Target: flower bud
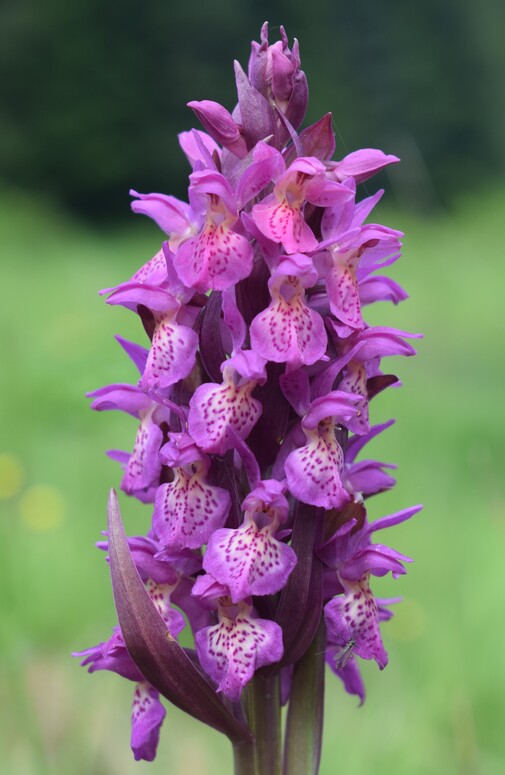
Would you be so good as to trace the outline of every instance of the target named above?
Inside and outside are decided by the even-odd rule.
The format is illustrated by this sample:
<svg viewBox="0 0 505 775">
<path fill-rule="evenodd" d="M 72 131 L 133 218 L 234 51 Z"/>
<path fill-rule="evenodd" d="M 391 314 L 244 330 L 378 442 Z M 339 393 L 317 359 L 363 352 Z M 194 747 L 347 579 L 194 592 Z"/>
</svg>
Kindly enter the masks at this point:
<svg viewBox="0 0 505 775">
<path fill-rule="evenodd" d="M 264 23 L 261 32 L 261 45 L 253 41 L 249 65 L 249 79 L 252 85 L 283 113 L 295 129 L 299 127 L 305 115 L 308 99 L 308 88 L 305 74 L 300 68 L 299 46 L 298 41 L 294 39 L 293 50 L 289 49 L 287 36 L 283 27 L 281 27 L 281 40 L 272 45 L 268 45 L 268 23 Z"/>
<path fill-rule="evenodd" d="M 229 112 L 220 104 L 210 100 L 204 100 L 202 101 L 192 101 L 188 103 L 188 107 L 192 108 L 195 113 L 202 124 L 216 142 L 223 146 L 242 159 L 247 154 L 247 148 L 239 127 L 235 122 Z"/>
</svg>

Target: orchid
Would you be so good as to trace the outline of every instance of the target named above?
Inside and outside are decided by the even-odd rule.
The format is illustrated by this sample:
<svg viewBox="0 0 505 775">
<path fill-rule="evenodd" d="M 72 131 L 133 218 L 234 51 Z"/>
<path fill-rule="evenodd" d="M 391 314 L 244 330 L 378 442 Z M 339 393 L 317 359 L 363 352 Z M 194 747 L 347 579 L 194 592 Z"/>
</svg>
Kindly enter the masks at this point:
<svg viewBox="0 0 505 775">
<path fill-rule="evenodd" d="M 253 42 L 248 72 L 235 64 L 238 103 L 232 111 L 208 99 L 188 103 L 204 127 L 181 133 L 178 139 L 191 167 L 187 202 L 162 193 L 133 194 L 132 211 L 151 218 L 162 232 L 160 250 L 130 278 L 103 291 L 110 306 L 123 306 L 140 317 L 149 347 L 116 338 L 140 374 L 137 384 L 115 383 L 89 393 L 94 411 L 117 410 L 136 418 L 138 428 L 131 452 L 112 450 L 107 454 L 123 466 L 122 491 L 152 506 L 143 534 L 126 538 L 115 491 L 109 496 L 107 538 L 98 545 L 107 551 L 118 620 L 110 639 L 76 654 L 90 671 L 109 670 L 134 683 L 131 745 L 136 759 L 153 760 L 165 712 L 161 698 L 229 737 L 234 747 L 236 775 L 317 773 L 320 759 L 325 661 L 341 680 L 345 691 L 365 700 L 359 660 L 374 660 L 382 670 L 388 662 L 380 625 L 390 618 L 389 601 L 375 597 L 372 587 L 383 575 L 401 576 L 410 558 L 389 547 L 371 542 L 375 533 L 412 517 L 420 505 L 373 521 L 367 514 L 368 498 L 394 486 L 393 464 L 358 456 L 369 442 L 392 425 L 393 420 L 370 425 L 372 398 L 400 380 L 380 370 L 383 357 L 416 354 L 409 340 L 420 335 L 366 323 L 365 307 L 377 301 L 401 302 L 408 294 L 392 279 L 380 273 L 400 258 L 401 232 L 367 220 L 383 192 L 361 198 L 359 184 L 398 158 L 374 149 L 359 150 L 333 161 L 336 145 L 329 114 L 299 132 L 309 95 L 296 40 L 291 48 L 282 27 L 280 40 L 270 44 L 266 22 L 259 43 Z M 288 705 L 282 754 L 280 706 Z"/>
</svg>

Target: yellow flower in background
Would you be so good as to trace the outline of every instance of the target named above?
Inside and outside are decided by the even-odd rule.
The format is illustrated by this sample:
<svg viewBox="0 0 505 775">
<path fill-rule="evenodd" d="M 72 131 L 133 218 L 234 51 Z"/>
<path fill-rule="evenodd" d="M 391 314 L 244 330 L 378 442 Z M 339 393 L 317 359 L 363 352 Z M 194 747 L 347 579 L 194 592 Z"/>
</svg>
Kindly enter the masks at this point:
<svg viewBox="0 0 505 775">
<path fill-rule="evenodd" d="M 19 462 L 16 457 L 8 453 L 2 453 L 0 456 L 0 499 L 6 499 L 11 497 L 19 491 L 23 478 L 23 471 Z"/>
<path fill-rule="evenodd" d="M 23 495 L 20 501 L 19 507 L 21 520 L 28 527 L 34 530 L 41 531 L 47 531 L 57 528 L 62 522 L 66 513 L 66 502 L 64 497 L 60 491 L 49 485 L 39 485 L 28 488 Z"/>
</svg>

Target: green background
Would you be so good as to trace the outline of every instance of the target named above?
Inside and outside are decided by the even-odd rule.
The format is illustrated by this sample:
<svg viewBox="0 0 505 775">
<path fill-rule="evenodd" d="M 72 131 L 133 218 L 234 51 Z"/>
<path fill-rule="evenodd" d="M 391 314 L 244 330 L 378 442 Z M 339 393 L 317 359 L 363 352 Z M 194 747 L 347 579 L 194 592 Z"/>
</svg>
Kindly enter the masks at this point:
<svg viewBox="0 0 505 775">
<path fill-rule="evenodd" d="M 129 713 L 133 686 L 111 674 L 88 676 L 68 654 L 107 638 L 115 616 L 104 554 L 92 548 L 104 528 L 107 488 L 120 482 L 118 467 L 104 456 L 105 448 L 131 448 L 136 421 L 118 414 L 91 414 L 83 393 L 112 381 L 133 381 L 136 375 L 112 337 L 115 332 L 143 342 L 137 318 L 124 310 L 108 308 L 95 292 L 130 276 L 160 245 L 156 226 L 127 214 L 127 185 L 181 193 L 183 171 L 174 132 L 192 125 L 188 115 L 175 127 L 185 102 L 192 98 L 224 99 L 231 108 L 232 56 L 246 60 L 248 46 L 267 11 L 217 2 L 200 15 L 179 9 L 167 21 L 166 34 L 158 28 L 168 13 L 163 3 L 148 4 L 151 22 L 135 29 L 133 4 L 107 4 L 109 15 L 90 2 L 81 34 L 62 35 L 86 6 L 44 3 L 45 14 L 26 1 L 12 11 L 1 64 L 13 68 L 1 121 L 13 131 L 2 142 L 0 216 L 2 271 L 0 405 L 0 748 L 5 775 L 110 775 L 141 772 L 201 775 L 232 771 L 227 741 L 169 707 L 155 764 L 134 764 L 129 748 Z M 423 501 L 425 510 L 387 535 L 387 542 L 416 560 L 403 579 L 377 579 L 372 587 L 378 596 L 404 595 L 394 619 L 382 628 L 391 663 L 383 673 L 364 663 L 367 699 L 361 709 L 329 673 L 322 773 L 499 775 L 505 768 L 505 629 L 503 445 L 503 291 L 505 280 L 501 234 L 505 202 L 498 137 L 503 115 L 494 91 L 503 63 L 493 42 L 501 5 L 488 3 L 478 15 L 468 4 L 409 5 L 411 16 L 398 4 L 358 4 L 360 13 L 321 3 L 321 14 L 280 3 L 276 14 L 301 41 L 302 58 L 316 102 L 311 118 L 339 103 L 337 157 L 362 144 L 402 154 L 404 171 L 392 172 L 380 220 L 406 232 L 403 257 L 390 273 L 412 296 L 397 308 L 382 304 L 367 310 L 367 321 L 425 333 L 417 358 L 390 363 L 405 384 L 376 398 L 371 408 L 374 423 L 397 417 L 396 425 L 373 444 L 369 453 L 399 465 L 397 488 L 370 501 L 371 518 Z M 122 62 L 125 30 L 135 42 L 131 68 L 141 68 L 159 112 L 147 113 L 150 134 L 164 140 L 163 159 L 155 142 L 135 134 L 140 106 L 134 88 L 120 118 L 115 117 L 117 80 L 106 66 L 109 57 Z M 121 505 L 129 533 L 147 530 L 150 510 L 122 496 Z M 180 45 L 159 77 L 174 84 L 172 91 L 155 89 L 156 64 L 171 41 Z M 73 112 L 63 110 L 70 93 L 91 126 L 95 148 Z M 38 102 L 22 91 L 38 61 Z M 71 56 L 86 62 L 81 85 L 73 78 Z M 409 79 L 422 90 L 407 99 Z M 390 64 L 377 70 L 377 49 Z M 95 115 L 86 98 L 103 100 Z M 116 34 L 110 54 L 107 23 Z M 102 110 L 103 133 L 93 120 Z"/>
</svg>

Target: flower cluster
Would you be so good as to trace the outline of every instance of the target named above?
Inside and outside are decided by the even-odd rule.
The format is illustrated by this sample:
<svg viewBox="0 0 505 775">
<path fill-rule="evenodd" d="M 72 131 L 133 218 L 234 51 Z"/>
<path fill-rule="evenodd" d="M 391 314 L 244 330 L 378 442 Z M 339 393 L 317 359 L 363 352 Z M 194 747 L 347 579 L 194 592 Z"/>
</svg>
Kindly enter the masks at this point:
<svg viewBox="0 0 505 775">
<path fill-rule="evenodd" d="M 149 599 L 173 642 L 185 627 L 191 628 L 195 647 L 184 652 L 238 718 L 241 693 L 260 667 L 282 672 L 283 701 L 289 701 L 291 668 L 306 652 L 323 618 L 326 625 L 326 658 L 349 692 L 365 697 L 356 657 L 375 660 L 381 669 L 388 663 L 379 624 L 390 616 L 388 601 L 374 598 L 369 577 L 403 574 L 409 558 L 373 540 L 373 534 L 409 518 L 420 506 L 369 523 L 365 505 L 368 498 L 393 486 L 392 465 L 358 457 L 363 447 L 393 422 L 372 426 L 368 417 L 371 398 L 399 380 L 380 369 L 383 357 L 414 354 L 410 333 L 390 328 L 368 326 L 363 317 L 364 307 L 377 301 L 401 302 L 406 292 L 381 272 L 400 257 L 400 231 L 368 221 L 383 192 L 357 199 L 357 185 L 398 159 L 374 149 L 359 150 L 334 162 L 335 143 L 330 113 L 299 133 L 309 96 L 296 41 L 291 49 L 281 27 L 281 40 L 269 45 L 267 24 L 253 45 L 247 74 L 235 64 L 238 103 L 233 112 L 210 100 L 189 103 L 205 130 L 184 131 L 178 138 L 191 167 L 187 203 L 165 194 L 133 192 L 133 212 L 150 216 L 165 235 L 161 249 L 127 281 L 106 290 L 108 304 L 124 306 L 138 315 L 151 343 L 148 349 L 118 337 L 118 341 L 140 373 L 138 384 L 113 384 L 90 393 L 93 410 L 120 410 L 137 419 L 138 428 L 132 452 L 108 452 L 124 468 L 121 490 L 153 507 L 148 535 L 128 539 L 129 551 Z M 165 711 L 159 699 L 160 688 L 148 680 L 120 621 L 109 640 L 80 654 L 91 671 L 109 669 L 135 683 L 131 742 L 135 758 L 153 760 Z"/>
</svg>

